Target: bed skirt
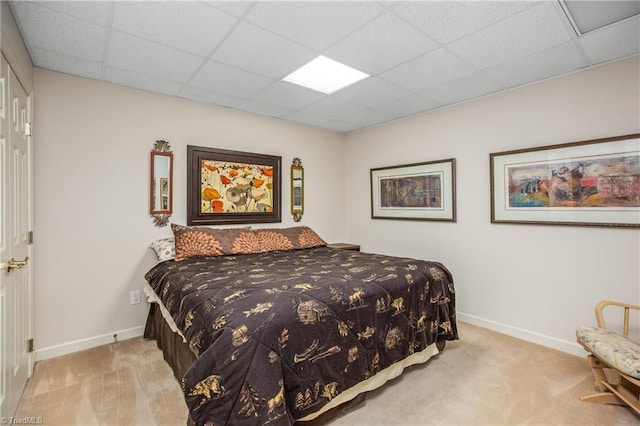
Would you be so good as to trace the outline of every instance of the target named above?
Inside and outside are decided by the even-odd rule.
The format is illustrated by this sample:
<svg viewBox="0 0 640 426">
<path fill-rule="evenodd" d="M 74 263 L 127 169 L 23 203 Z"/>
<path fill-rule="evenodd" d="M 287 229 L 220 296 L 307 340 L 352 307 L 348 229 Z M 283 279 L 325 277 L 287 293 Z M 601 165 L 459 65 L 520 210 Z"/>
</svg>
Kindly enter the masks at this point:
<svg viewBox="0 0 640 426">
<path fill-rule="evenodd" d="M 167 323 L 160 311 L 159 306 L 155 303 L 150 303 L 150 310 L 147 319 L 143 337 L 147 339 L 155 339 L 157 343 L 158 348 L 162 350 L 164 359 L 172 369 L 175 377 L 180 382 L 185 373 L 196 359 L 196 356 L 191 350 L 180 335 L 174 332 Z"/>
</svg>

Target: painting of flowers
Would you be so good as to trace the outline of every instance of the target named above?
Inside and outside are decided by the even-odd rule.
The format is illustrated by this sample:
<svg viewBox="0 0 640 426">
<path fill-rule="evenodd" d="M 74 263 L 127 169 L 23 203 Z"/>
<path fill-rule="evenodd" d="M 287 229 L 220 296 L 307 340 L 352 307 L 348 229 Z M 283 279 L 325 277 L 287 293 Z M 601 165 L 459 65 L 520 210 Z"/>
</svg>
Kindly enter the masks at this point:
<svg viewBox="0 0 640 426">
<path fill-rule="evenodd" d="M 193 224 L 224 223 L 243 223 L 279 221 L 280 157 L 200 147 L 188 147 L 189 163 L 192 169 L 188 181 L 188 204 L 194 220 Z"/>
<path fill-rule="evenodd" d="M 490 154 L 491 170 L 492 222 L 536 223 L 630 227 L 640 227 L 640 134 L 630 135 Z"/>
<path fill-rule="evenodd" d="M 255 164 L 248 164 L 210 160 L 201 160 L 201 213 L 216 213 L 273 212 L 273 167 Z"/>
</svg>

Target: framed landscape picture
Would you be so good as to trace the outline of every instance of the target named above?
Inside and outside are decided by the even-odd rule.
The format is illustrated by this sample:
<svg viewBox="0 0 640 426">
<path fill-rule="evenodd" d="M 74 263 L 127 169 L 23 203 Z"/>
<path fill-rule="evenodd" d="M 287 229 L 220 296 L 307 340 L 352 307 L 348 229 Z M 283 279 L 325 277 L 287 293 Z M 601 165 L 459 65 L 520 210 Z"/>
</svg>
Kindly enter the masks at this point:
<svg viewBox="0 0 640 426">
<path fill-rule="evenodd" d="M 490 154 L 491 196 L 491 222 L 496 223 L 510 223 L 626 227 L 640 227 L 640 133 L 622 136 L 494 153 Z"/>
<path fill-rule="evenodd" d="M 281 222 L 281 157 L 275 156 L 203 147 L 187 146 L 187 225 L 236 224 Z"/>
<path fill-rule="evenodd" d="M 455 222 L 456 218 L 455 193 L 455 158 L 436 161 L 410 164 L 370 169 L 371 185 L 371 216 L 375 219 L 396 219 L 450 221 Z"/>
</svg>

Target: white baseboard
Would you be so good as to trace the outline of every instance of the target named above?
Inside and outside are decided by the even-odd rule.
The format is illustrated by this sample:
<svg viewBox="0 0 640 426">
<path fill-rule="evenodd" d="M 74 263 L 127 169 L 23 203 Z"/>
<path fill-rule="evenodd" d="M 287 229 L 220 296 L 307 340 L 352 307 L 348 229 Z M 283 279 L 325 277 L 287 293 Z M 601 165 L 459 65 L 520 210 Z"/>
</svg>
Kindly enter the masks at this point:
<svg viewBox="0 0 640 426">
<path fill-rule="evenodd" d="M 132 338 L 142 336 L 144 331 L 144 326 L 141 326 L 118 331 L 111 333 L 61 344 L 39 349 L 35 351 L 36 361 L 39 361 L 64 355 L 112 343 L 116 341 L 126 340 Z M 114 339 L 114 334 L 117 337 Z"/>
<path fill-rule="evenodd" d="M 578 343 L 566 341 L 530 331 L 522 329 L 505 324 L 482 318 L 473 315 L 457 312 L 457 318 L 461 321 L 514 337 L 531 342 L 574 355 L 581 357 L 586 357 L 586 352 Z"/>
</svg>

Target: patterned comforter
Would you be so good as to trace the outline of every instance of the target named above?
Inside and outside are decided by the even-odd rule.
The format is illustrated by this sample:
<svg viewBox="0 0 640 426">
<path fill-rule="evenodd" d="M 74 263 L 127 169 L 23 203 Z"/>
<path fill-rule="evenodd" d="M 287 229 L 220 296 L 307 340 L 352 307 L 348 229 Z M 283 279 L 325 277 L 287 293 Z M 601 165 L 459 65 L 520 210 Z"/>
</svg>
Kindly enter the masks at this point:
<svg viewBox="0 0 640 426">
<path fill-rule="evenodd" d="M 160 262 L 146 274 L 146 279 L 163 302 L 198 357 L 181 381 L 191 418 L 196 425 L 289 424 L 318 410 L 343 391 L 372 376 L 381 370 L 439 340 L 457 340 L 455 317 L 455 294 L 452 276 L 443 265 L 433 262 L 317 247 L 309 249 Z"/>
</svg>

